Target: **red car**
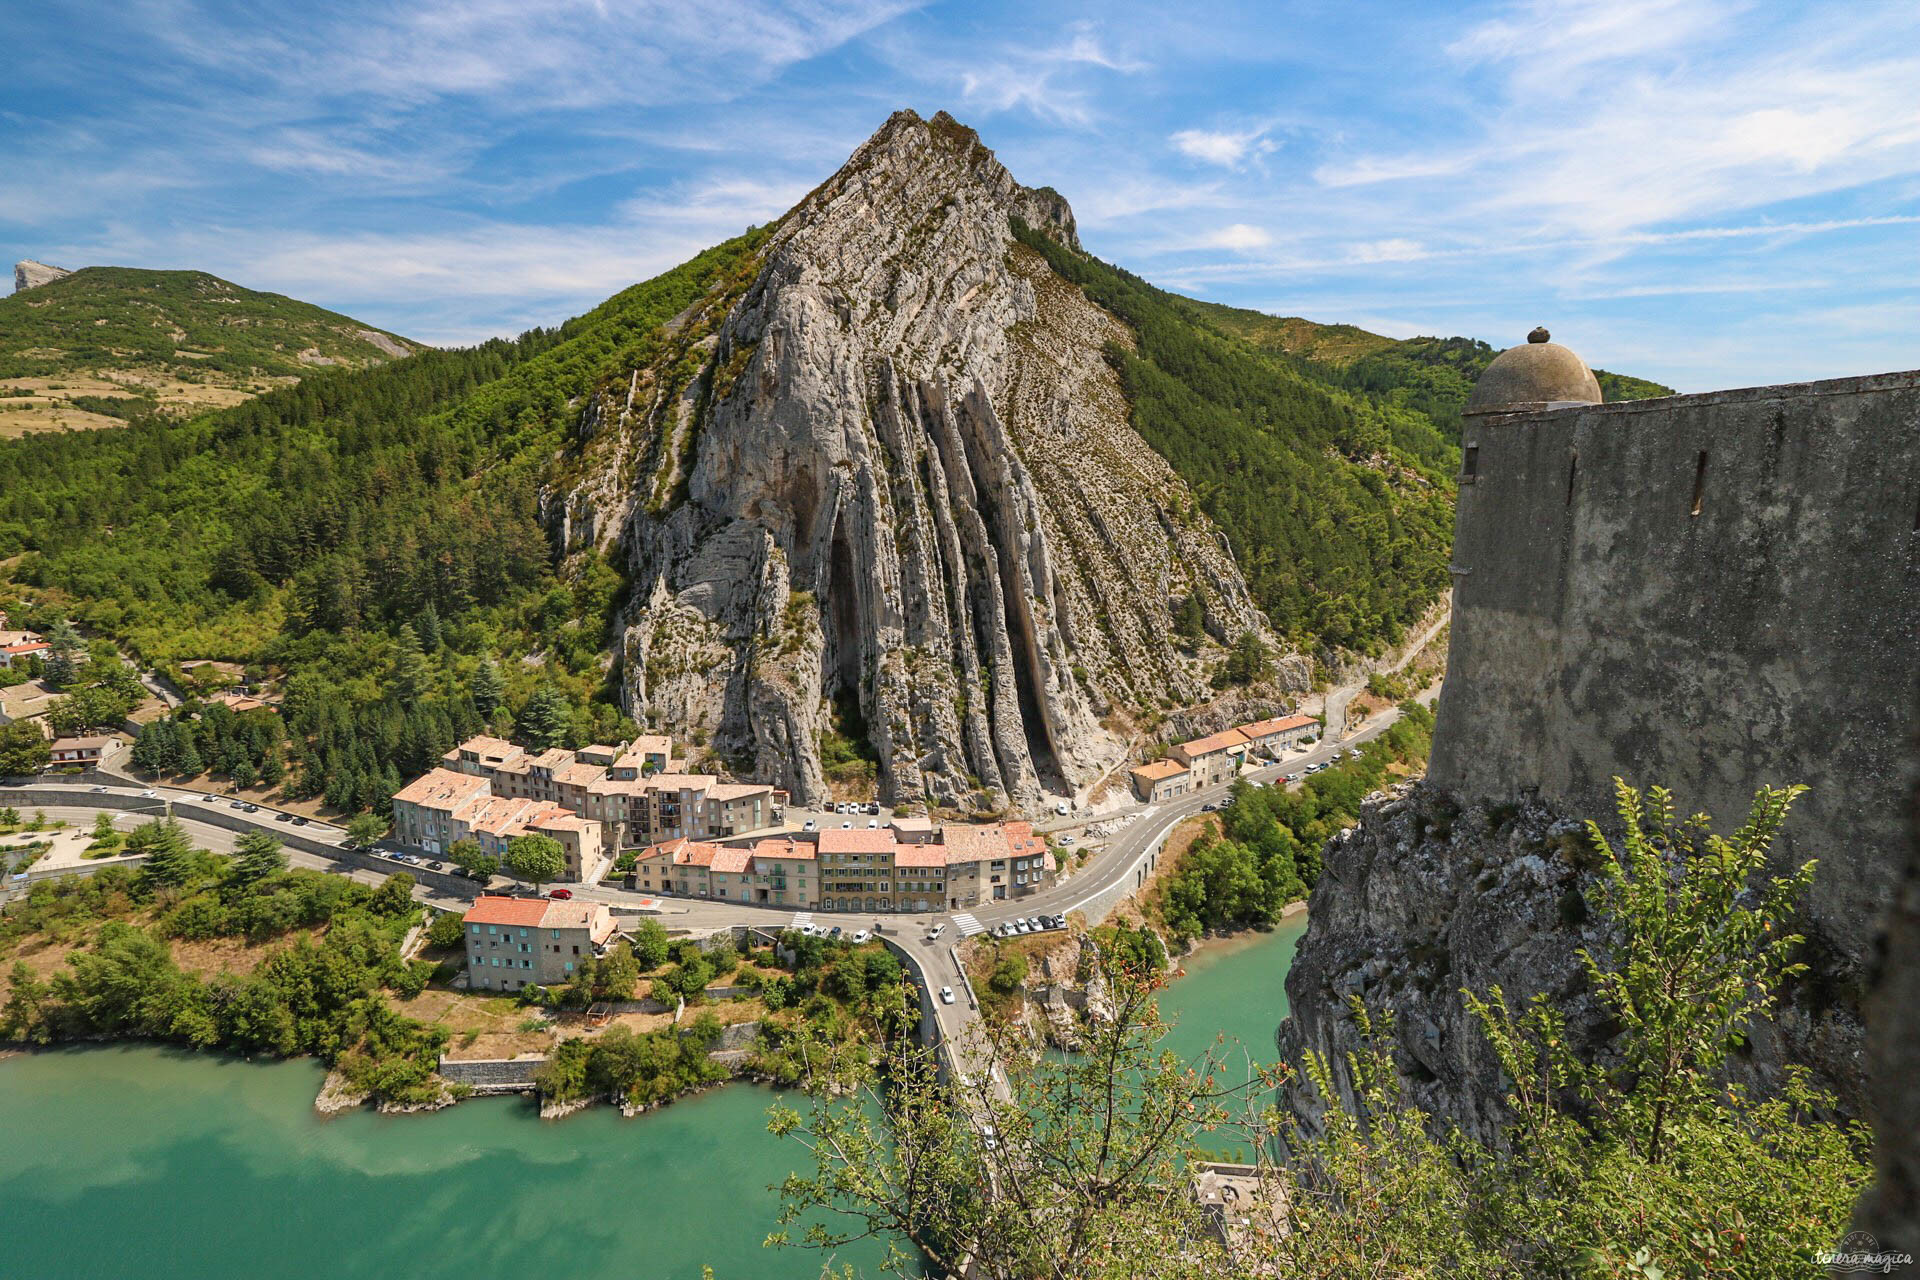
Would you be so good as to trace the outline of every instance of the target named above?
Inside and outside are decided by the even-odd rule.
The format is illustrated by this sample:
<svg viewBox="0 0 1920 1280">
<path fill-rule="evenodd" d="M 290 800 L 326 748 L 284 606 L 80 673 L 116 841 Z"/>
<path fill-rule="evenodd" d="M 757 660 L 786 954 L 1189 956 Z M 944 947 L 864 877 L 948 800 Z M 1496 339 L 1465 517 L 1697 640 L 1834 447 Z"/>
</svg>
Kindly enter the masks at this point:
<svg viewBox="0 0 1920 1280">
<path fill-rule="evenodd" d="M 571 900 L 573 897 L 573 892 L 569 889 L 562 888 L 549 891 L 548 898 L 555 900 Z"/>
</svg>

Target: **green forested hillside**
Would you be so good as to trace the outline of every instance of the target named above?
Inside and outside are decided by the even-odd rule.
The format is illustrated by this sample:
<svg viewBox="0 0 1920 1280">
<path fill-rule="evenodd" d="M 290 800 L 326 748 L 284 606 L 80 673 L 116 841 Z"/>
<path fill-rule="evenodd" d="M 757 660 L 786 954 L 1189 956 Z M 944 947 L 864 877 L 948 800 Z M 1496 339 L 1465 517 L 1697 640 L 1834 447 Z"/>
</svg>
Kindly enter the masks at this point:
<svg viewBox="0 0 1920 1280">
<path fill-rule="evenodd" d="M 53 282 L 0 299 L 0 378 L 43 376 L 79 370 L 130 369 L 301 376 L 328 365 L 359 367 L 385 362 L 416 349 L 416 344 L 320 307 L 277 294 L 256 292 L 196 270 L 165 271 L 103 266 L 86 268 Z"/>
<path fill-rule="evenodd" d="M 295 793 L 327 791 L 353 808 L 371 804 L 449 746 L 501 700 L 515 713 L 542 690 L 542 713 L 571 721 L 580 736 L 616 730 L 618 713 L 603 691 L 606 626 L 622 583 L 618 572 L 588 555 L 557 565 L 537 518 L 536 488 L 569 438 L 583 393 L 642 360 L 662 325 L 750 255 L 759 235 L 728 242 L 560 327 L 459 351 L 429 351 L 375 369 L 321 372 L 235 408 L 181 422 L 155 415 L 99 432 L 35 434 L 0 444 L 0 607 L 24 625 L 49 625 L 59 615 L 118 640 L 154 666 L 207 658 L 238 660 L 285 673 L 288 746 L 245 761 L 260 777 L 290 766 Z"/>
<path fill-rule="evenodd" d="M 1213 303 L 1194 303 L 1208 323 L 1273 355 L 1291 358 L 1306 372 L 1375 400 L 1408 408 L 1427 416 L 1450 437 L 1457 440 L 1462 409 L 1474 382 L 1499 351 L 1487 343 L 1476 339 L 1420 337 L 1398 341 L 1346 325 L 1324 325 L 1293 317 L 1277 317 Z M 1671 387 L 1597 368 L 1594 372 L 1607 402 L 1674 394 Z"/>
<path fill-rule="evenodd" d="M 1020 240 L 1137 332 L 1138 351 L 1113 351 L 1132 404 L 1134 425 L 1192 486 L 1202 507 L 1227 533 L 1253 596 L 1279 631 L 1303 647 L 1375 650 L 1398 639 L 1446 587 L 1457 445 L 1424 414 L 1401 405 L 1349 392 L 1288 359 L 1263 351 L 1215 326 L 1211 310 L 1021 227 Z"/>
</svg>

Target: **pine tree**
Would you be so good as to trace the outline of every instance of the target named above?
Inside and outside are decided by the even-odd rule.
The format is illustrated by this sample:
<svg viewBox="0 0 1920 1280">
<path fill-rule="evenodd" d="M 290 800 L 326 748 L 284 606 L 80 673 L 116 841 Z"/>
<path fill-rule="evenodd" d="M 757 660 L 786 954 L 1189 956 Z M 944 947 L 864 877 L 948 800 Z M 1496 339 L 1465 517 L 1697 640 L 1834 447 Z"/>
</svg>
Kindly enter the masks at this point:
<svg viewBox="0 0 1920 1280">
<path fill-rule="evenodd" d="M 522 741 L 531 748 L 542 750 L 562 746 L 568 735 L 572 717 L 568 700 L 551 685 L 542 685 L 532 695 L 517 720 L 517 730 Z"/>
<path fill-rule="evenodd" d="M 252 885 L 286 869 L 287 860 L 280 844 L 269 832 L 254 830 L 242 836 L 236 848 L 232 877 L 239 884 Z"/>
<path fill-rule="evenodd" d="M 420 613 L 418 620 L 418 639 L 427 653 L 435 653 L 441 648 L 443 641 L 443 631 L 440 617 L 433 604 L 429 601 Z"/>
<path fill-rule="evenodd" d="M 410 624 L 402 624 L 397 637 L 398 650 L 393 677 L 395 686 L 401 698 L 409 705 L 416 702 L 428 691 L 431 683 L 431 670 L 423 651 L 421 641 Z"/>
<path fill-rule="evenodd" d="M 47 636 L 50 651 L 43 670 L 43 675 L 47 682 L 57 688 L 64 689 L 73 683 L 76 675 L 76 656 L 80 649 L 79 638 L 70 624 L 63 618 L 56 621 L 50 629 Z"/>
<path fill-rule="evenodd" d="M 483 719 L 490 719 L 500 705 L 504 692 L 504 684 L 498 667 L 492 658 L 483 659 L 473 676 L 470 689 L 472 702 L 476 710 Z"/>
<path fill-rule="evenodd" d="M 1182 603 L 1175 617 L 1175 630 L 1177 635 L 1190 642 L 1198 642 L 1205 636 L 1206 605 L 1204 587 L 1197 583 Z"/>
<path fill-rule="evenodd" d="M 191 874 L 192 848 L 185 831 L 175 819 L 170 817 L 147 822 L 128 835 L 126 846 L 129 853 L 145 855 L 146 859 L 142 875 L 148 883 L 161 886 L 177 886 L 184 883 Z"/>
</svg>

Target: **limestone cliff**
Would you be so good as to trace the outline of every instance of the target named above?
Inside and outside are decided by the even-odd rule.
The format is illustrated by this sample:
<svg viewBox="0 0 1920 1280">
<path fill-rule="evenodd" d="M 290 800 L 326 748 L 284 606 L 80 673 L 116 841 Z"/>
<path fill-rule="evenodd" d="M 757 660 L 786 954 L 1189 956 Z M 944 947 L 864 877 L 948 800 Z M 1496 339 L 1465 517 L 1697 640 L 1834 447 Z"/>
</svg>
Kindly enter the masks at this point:
<svg viewBox="0 0 1920 1280">
<path fill-rule="evenodd" d="M 1499 1063 L 1460 994 L 1463 988 L 1484 995 L 1497 984 L 1515 1009 L 1545 992 L 1566 1017 L 1570 1043 L 1583 1057 L 1604 1058 L 1613 1029 L 1590 988 L 1577 952 L 1586 947 L 1604 959 L 1609 938 L 1589 913 L 1598 867 L 1584 822 L 1534 803 L 1475 803 L 1425 781 L 1368 799 L 1358 824 L 1327 843 L 1323 870 L 1309 901 L 1309 925 L 1286 981 L 1290 1012 L 1277 1037 L 1282 1055 L 1295 1062 L 1306 1048 L 1325 1054 L 1337 1069 L 1362 1044 L 1347 1001 L 1357 995 L 1372 1011 L 1393 1010 L 1396 1054 L 1411 1099 L 1429 1114 L 1448 1118 L 1483 1141 L 1495 1138 L 1504 1088 Z M 1787 988 L 1775 1021 L 1757 1025 L 1747 1052 L 1733 1062 L 1733 1076 L 1765 1091 L 1777 1083 L 1782 1065 L 1800 1062 L 1856 1116 L 1862 1108 L 1861 1024 L 1857 1003 L 1837 998 L 1815 955 L 1815 973 Z"/>
<path fill-rule="evenodd" d="M 14 268 L 14 292 L 20 292 L 49 283 L 71 274 L 69 270 L 31 260 L 17 261 Z"/>
<path fill-rule="evenodd" d="M 1013 219 L 1075 244 L 1074 216 L 1057 193 L 1020 186 L 973 133 L 948 117 L 899 112 L 770 232 L 747 270 L 677 319 L 660 358 L 606 386 L 585 410 L 582 479 L 548 501 L 568 546 L 622 547 L 634 583 L 620 652 L 628 710 L 812 801 L 826 794 L 818 746 L 834 699 L 855 700 L 878 755 L 884 796 L 982 808 L 1037 805 L 1045 793 L 1081 789 L 1126 757 L 1129 710 L 1208 695 L 1202 671 L 1171 642 L 1173 606 L 1203 588 L 1215 636 L 1265 629 L 1227 546 L 1170 467 L 1135 432 L 1107 348 L 1132 334 L 1013 238 Z M 1303 688 L 1303 666 L 1289 663 L 1282 678 Z"/>
</svg>

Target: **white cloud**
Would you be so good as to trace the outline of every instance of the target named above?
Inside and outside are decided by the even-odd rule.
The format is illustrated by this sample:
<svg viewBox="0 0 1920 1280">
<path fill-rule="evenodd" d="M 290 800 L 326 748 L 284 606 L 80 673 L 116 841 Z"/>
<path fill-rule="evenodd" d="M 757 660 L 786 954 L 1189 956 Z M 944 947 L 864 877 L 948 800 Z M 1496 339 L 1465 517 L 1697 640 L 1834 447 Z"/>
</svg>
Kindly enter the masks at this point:
<svg viewBox="0 0 1920 1280">
<path fill-rule="evenodd" d="M 1231 169 L 1238 169 L 1247 159 L 1272 154 L 1277 145 L 1266 136 L 1266 128 L 1242 132 L 1197 130 L 1191 129 L 1174 133 L 1170 140 L 1177 151 L 1194 159 Z"/>
<path fill-rule="evenodd" d="M 1265 247 L 1271 244 L 1273 237 L 1265 229 L 1245 223 L 1239 223 L 1226 226 L 1204 236 L 1199 243 L 1201 247 L 1246 251 Z"/>
<path fill-rule="evenodd" d="M 1132 76 L 1148 69 L 1145 62 L 1115 52 L 1101 42 L 1088 24 L 1074 24 L 1055 43 L 1037 46 L 1015 45 L 983 58 L 936 63 L 925 69 L 955 80 L 968 107 L 994 114 L 1022 108 L 1040 119 L 1059 124 L 1086 126 L 1097 117 L 1095 86 L 1081 73 L 1090 69 Z"/>
</svg>

